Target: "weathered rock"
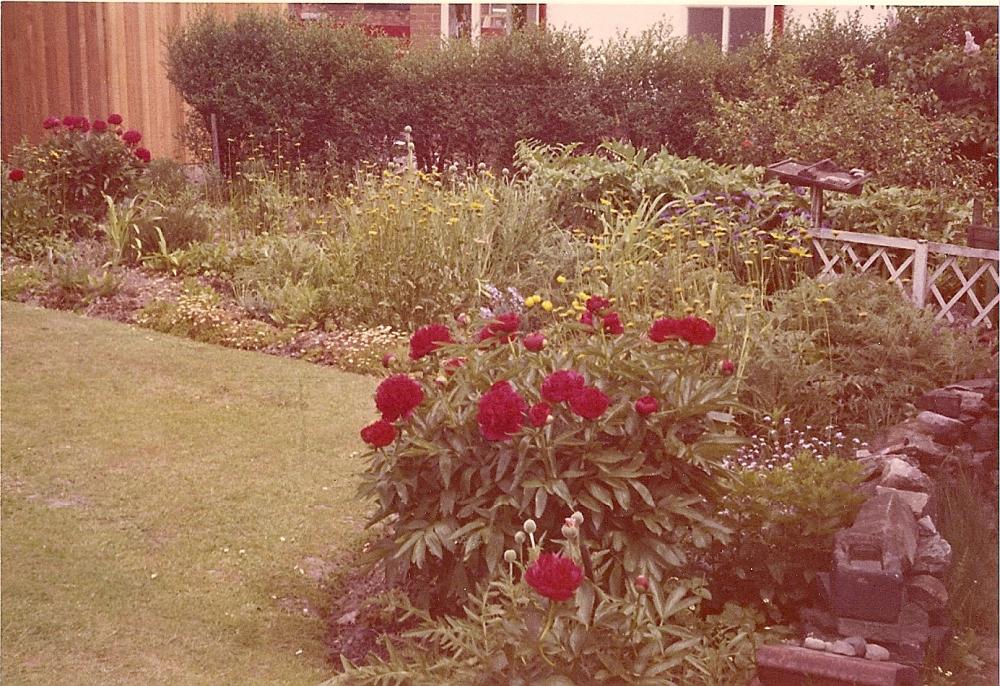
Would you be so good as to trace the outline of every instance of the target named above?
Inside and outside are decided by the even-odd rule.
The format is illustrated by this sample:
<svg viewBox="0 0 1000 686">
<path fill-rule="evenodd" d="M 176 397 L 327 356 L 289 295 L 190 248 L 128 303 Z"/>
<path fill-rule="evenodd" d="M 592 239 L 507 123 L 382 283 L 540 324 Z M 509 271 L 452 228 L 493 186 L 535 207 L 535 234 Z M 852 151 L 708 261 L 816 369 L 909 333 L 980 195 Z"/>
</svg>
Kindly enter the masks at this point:
<svg viewBox="0 0 1000 686">
<path fill-rule="evenodd" d="M 916 417 L 917 424 L 922 432 L 928 435 L 936 442 L 946 445 L 953 445 L 960 441 L 968 430 L 963 422 L 934 412 L 922 411 Z"/>
<path fill-rule="evenodd" d="M 938 531 L 932 518 L 928 516 L 924 516 L 917 521 L 918 533 L 919 537 L 931 536 L 938 535 Z"/>
<path fill-rule="evenodd" d="M 825 640 L 810 636 L 809 636 L 804 639 L 802 646 L 805 648 L 813 650 L 826 651 L 828 644 Z"/>
<path fill-rule="evenodd" d="M 932 485 L 930 478 L 916 467 L 899 458 L 887 456 L 883 465 L 882 473 L 879 485 L 890 488 L 912 491 L 930 492 Z"/>
<path fill-rule="evenodd" d="M 855 656 L 855 651 L 854 646 L 847 642 L 842 640 L 838 640 L 830 644 L 828 651 L 829 652 L 836 654 L 853 657 Z"/>
<path fill-rule="evenodd" d="M 925 410 L 953 418 L 958 418 L 961 412 L 961 397 L 955 393 L 945 389 L 934 389 L 923 394 L 915 403 L 918 409 Z"/>
<path fill-rule="evenodd" d="M 877 495 L 892 493 L 899 497 L 910 508 L 913 513 L 914 517 L 918 519 L 925 516 L 934 514 L 932 499 L 929 493 L 877 486 L 875 490 Z"/>
<path fill-rule="evenodd" d="M 926 610 L 913 603 L 906 603 L 901 610 L 896 622 L 880 622 L 843 617 L 838 618 L 837 626 L 838 632 L 843 635 L 858 635 L 868 640 L 887 643 L 899 646 L 906 644 L 920 646 L 926 644 L 930 632 L 929 616 Z"/>
<path fill-rule="evenodd" d="M 930 575 L 920 574 L 908 579 L 906 588 L 908 600 L 912 600 L 930 613 L 945 609 L 948 599 L 948 593 L 942 581 Z"/>
<path fill-rule="evenodd" d="M 857 636 L 851 636 L 843 639 L 846 643 L 852 646 L 855 655 L 860 657 L 864 656 L 867 643 L 863 637 Z"/>
<path fill-rule="evenodd" d="M 918 671 L 913 667 L 890 662 L 878 662 L 820 652 L 792 646 L 766 645 L 757 650 L 757 676 L 762 686 L 802 686 L 806 684 L 822 684 L 826 686 L 916 686 L 918 682 Z"/>
<path fill-rule="evenodd" d="M 973 450 L 977 452 L 982 451 L 996 451 L 1000 442 L 1000 426 L 996 420 L 992 418 L 983 418 L 976 422 L 972 427 L 967 436 Z"/>
<path fill-rule="evenodd" d="M 875 454 L 888 454 L 909 456 L 918 460 L 922 469 L 926 464 L 934 465 L 939 464 L 949 453 L 949 448 L 936 442 L 926 434 L 915 418 L 913 418 L 891 427 L 878 434 L 872 441 L 870 447 Z"/>
<path fill-rule="evenodd" d="M 904 574 L 908 571 L 915 559 L 917 547 L 917 528 L 911 507 L 895 491 L 873 497 L 863 504 L 851 528 L 836 533 L 834 544 L 834 565 L 831 577 L 831 608 L 836 616 L 878 621 L 895 621 L 903 602 Z"/>
<path fill-rule="evenodd" d="M 889 661 L 890 653 L 888 649 L 875 643 L 867 643 L 866 645 L 864 657 L 869 660 L 876 661 Z"/>
<path fill-rule="evenodd" d="M 920 538 L 917 550 L 917 555 L 912 568 L 916 574 L 928 574 L 941 577 L 947 570 L 951 564 L 952 550 L 950 545 L 940 534 Z"/>
<path fill-rule="evenodd" d="M 998 383 L 997 379 L 993 378 L 982 377 L 972 379 L 962 380 L 944 387 L 944 390 L 961 390 L 983 394 L 984 398 L 997 395 Z"/>
</svg>

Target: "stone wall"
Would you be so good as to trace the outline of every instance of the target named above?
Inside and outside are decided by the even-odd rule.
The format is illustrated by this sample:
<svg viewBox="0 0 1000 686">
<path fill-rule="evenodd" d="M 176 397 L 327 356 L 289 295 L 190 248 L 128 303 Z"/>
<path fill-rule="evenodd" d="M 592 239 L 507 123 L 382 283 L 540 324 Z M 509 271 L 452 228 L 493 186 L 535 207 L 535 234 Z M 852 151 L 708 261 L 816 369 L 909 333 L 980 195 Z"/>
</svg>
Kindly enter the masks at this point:
<svg viewBox="0 0 1000 686">
<path fill-rule="evenodd" d="M 918 670 L 929 649 L 940 649 L 949 634 L 945 578 L 951 562 L 951 545 L 937 532 L 933 482 L 939 475 L 960 469 L 996 483 L 998 455 L 997 379 L 974 379 L 927 392 L 917 400 L 915 416 L 874 436 L 868 448 L 856 452 L 868 478 L 861 487 L 868 497 L 851 527 L 837 533 L 830 572 L 819 575 L 826 606 L 801 611 L 805 637 L 800 643 L 763 647 L 758 653 L 758 684 L 765 686 L 792 686 L 810 683 L 837 684 L 918 684 Z"/>
</svg>

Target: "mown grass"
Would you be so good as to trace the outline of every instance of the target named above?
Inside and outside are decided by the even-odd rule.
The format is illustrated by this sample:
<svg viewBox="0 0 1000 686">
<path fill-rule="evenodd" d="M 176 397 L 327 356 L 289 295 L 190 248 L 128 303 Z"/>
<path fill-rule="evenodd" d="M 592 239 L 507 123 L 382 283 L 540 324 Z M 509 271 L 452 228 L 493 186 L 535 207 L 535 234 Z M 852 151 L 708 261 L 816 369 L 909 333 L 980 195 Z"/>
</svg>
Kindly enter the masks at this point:
<svg viewBox="0 0 1000 686">
<path fill-rule="evenodd" d="M 328 600 L 312 574 L 319 558 L 329 558 L 356 538 L 364 513 L 354 498 L 354 476 L 362 467 L 350 453 L 361 448 L 356 429 L 372 417 L 373 380 L 295 361 L 208 346 L 113 323 L 5 303 L 2 315 L 2 682 L 17 684 L 315 684 L 328 675 L 322 642 L 324 625 L 317 612 Z"/>
</svg>

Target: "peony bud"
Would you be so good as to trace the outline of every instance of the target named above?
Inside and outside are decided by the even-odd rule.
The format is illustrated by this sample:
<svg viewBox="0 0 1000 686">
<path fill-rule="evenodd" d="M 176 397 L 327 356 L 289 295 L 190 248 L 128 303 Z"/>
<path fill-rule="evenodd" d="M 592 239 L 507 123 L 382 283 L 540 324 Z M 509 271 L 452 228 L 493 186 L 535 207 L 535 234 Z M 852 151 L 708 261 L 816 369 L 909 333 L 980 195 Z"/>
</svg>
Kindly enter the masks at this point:
<svg viewBox="0 0 1000 686">
<path fill-rule="evenodd" d="M 523 524 L 523 530 L 529 534 L 533 534 L 537 529 L 536 522 L 532 519 L 527 519 Z"/>
<path fill-rule="evenodd" d="M 396 358 L 392 353 L 388 353 L 383 356 L 381 362 L 384 368 L 389 368 L 396 362 Z"/>
<path fill-rule="evenodd" d="M 515 533 L 514 538 L 515 542 L 519 545 L 523 545 L 526 539 L 526 535 L 523 531 L 519 531 Z"/>
<path fill-rule="evenodd" d="M 404 128 L 404 132 L 408 134 L 412 133 L 412 128 L 410 125 L 406 125 Z"/>
<path fill-rule="evenodd" d="M 734 374 L 735 370 L 735 366 L 734 362 L 730 359 L 723 359 L 719 364 L 720 373 L 725 376 L 730 376 Z"/>
<path fill-rule="evenodd" d="M 535 352 L 541 351 L 545 347 L 546 340 L 543 334 L 537 332 L 529 334 L 523 338 L 523 342 L 524 346 L 528 351 Z"/>
<path fill-rule="evenodd" d="M 648 590 L 649 586 L 649 579 L 644 575 L 639 574 L 635 578 L 635 584 L 636 588 L 642 591 Z"/>
<path fill-rule="evenodd" d="M 577 526 L 581 526 L 584 521 L 584 515 L 578 511 L 574 511 L 571 517 L 576 523 Z"/>
<path fill-rule="evenodd" d="M 508 563 L 512 563 L 516 562 L 517 558 L 517 553 L 513 549 L 509 549 L 504 552 L 503 559 Z"/>
<path fill-rule="evenodd" d="M 561 529 L 562 534 L 564 538 L 569 539 L 574 539 L 578 536 L 578 531 L 575 526 L 564 525 Z"/>
</svg>

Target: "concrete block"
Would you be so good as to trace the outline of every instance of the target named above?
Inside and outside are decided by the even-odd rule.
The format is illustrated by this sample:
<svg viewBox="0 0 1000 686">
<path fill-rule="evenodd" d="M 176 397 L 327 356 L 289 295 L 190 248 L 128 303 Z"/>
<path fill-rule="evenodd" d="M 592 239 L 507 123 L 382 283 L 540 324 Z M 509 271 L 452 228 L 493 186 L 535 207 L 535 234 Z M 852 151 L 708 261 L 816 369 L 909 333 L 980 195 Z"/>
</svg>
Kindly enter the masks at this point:
<svg viewBox="0 0 1000 686">
<path fill-rule="evenodd" d="M 891 662 L 878 662 L 789 646 L 761 646 L 757 653 L 757 677 L 763 686 L 918 686 L 918 674 L 915 668 Z"/>
</svg>

